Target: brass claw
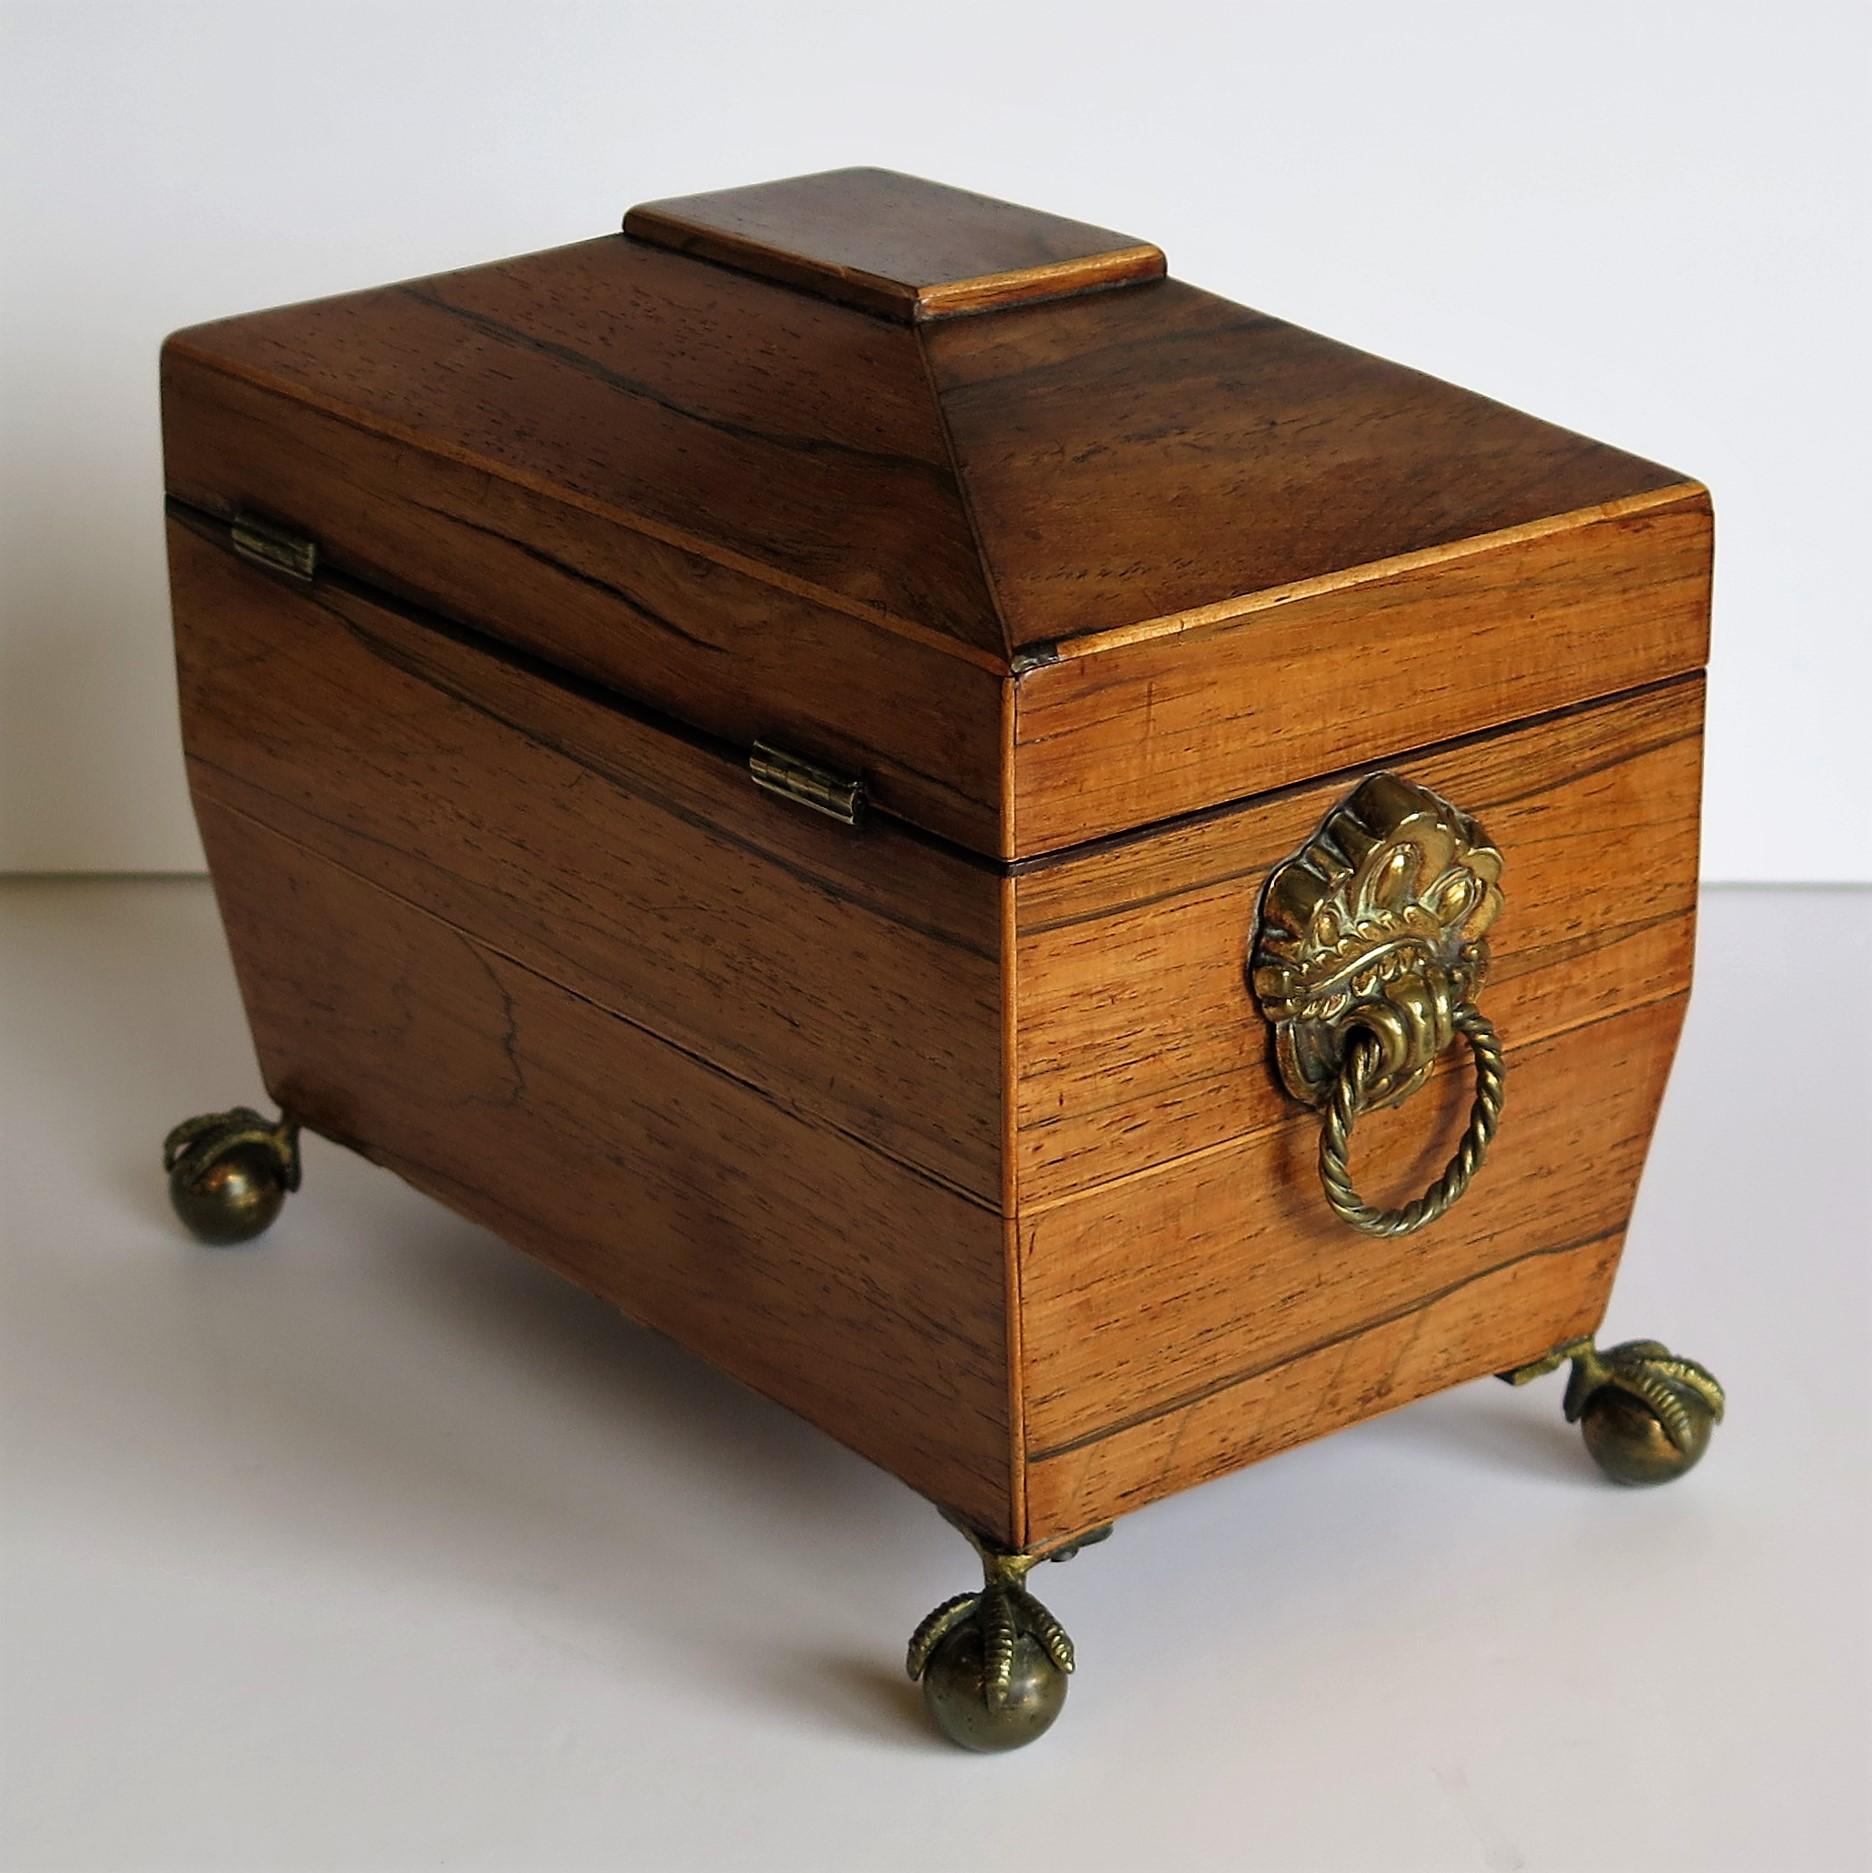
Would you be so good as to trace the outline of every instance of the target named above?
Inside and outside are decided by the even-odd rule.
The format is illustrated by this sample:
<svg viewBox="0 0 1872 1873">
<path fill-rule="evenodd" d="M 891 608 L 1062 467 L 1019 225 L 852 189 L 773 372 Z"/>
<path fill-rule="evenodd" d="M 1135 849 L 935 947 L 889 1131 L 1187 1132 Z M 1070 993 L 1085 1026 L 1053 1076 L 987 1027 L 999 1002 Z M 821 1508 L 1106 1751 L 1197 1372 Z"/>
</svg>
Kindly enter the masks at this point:
<svg viewBox="0 0 1872 1873">
<path fill-rule="evenodd" d="M 1579 1423 L 1590 1454 L 1607 1476 L 1622 1484 L 1643 1486 L 1667 1481 L 1688 1472 L 1704 1456 L 1714 1425 L 1722 1421 L 1726 1402 L 1723 1387 L 1703 1365 L 1673 1354 L 1661 1341 L 1634 1340 L 1600 1351 L 1590 1335 L 1560 1345 L 1537 1361 L 1500 1376 L 1517 1386 L 1572 1362 L 1562 1408 L 1567 1421 Z"/>
<path fill-rule="evenodd" d="M 201 1241 L 227 1246 L 255 1238 L 274 1222 L 288 1194 L 300 1186 L 299 1122 L 284 1114 L 274 1123 L 248 1107 L 190 1118 L 172 1129 L 164 1140 L 163 1157 L 172 1202 L 180 1219 Z"/>
<path fill-rule="evenodd" d="M 1111 1532 L 1107 1526 L 1048 1556 L 1005 1551 L 957 1521 L 982 1560 L 985 1584 L 979 1591 L 957 1594 L 934 1609 L 915 1629 L 906 1652 L 907 1674 L 922 1683 L 925 1703 L 938 1729 L 950 1740 L 976 1751 L 1005 1751 L 1035 1740 L 1057 1720 L 1076 1661 L 1073 1643 L 1060 1622 L 1026 1587 L 1027 1576 L 1041 1559 L 1064 1560 Z"/>
</svg>

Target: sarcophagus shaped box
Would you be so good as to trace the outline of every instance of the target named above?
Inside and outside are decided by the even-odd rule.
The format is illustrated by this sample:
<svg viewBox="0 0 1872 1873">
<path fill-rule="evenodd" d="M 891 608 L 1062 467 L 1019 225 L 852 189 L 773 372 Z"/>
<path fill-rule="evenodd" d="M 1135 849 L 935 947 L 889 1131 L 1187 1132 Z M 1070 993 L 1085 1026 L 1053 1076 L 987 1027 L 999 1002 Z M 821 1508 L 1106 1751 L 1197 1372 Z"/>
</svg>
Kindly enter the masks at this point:
<svg viewBox="0 0 1872 1873">
<path fill-rule="evenodd" d="M 166 464 L 183 720 L 195 804 L 276 1121 L 245 1110 L 180 1127 L 167 1148 L 178 1205 L 208 1234 L 262 1227 L 297 1176 L 300 1126 L 359 1150 L 827 1430 L 947 1510 L 983 1548 L 987 1584 L 922 1629 L 911 1658 L 952 1734 L 994 1745 L 1043 1728 L 1063 1692 L 1066 1639 L 1022 1583 L 1028 1567 L 1158 1497 L 1472 1376 L 1575 1363 L 1570 1403 L 1607 1468 L 1631 1480 L 1688 1467 L 1721 1405 L 1708 1374 L 1651 1343 L 1594 1348 L 1685 1003 L 1691 960 L 1711 520 L 1705 489 L 1678 474 L 1170 279 L 1150 243 L 878 171 L 849 171 L 637 208 L 616 236 L 181 333 L 164 350 Z"/>
</svg>

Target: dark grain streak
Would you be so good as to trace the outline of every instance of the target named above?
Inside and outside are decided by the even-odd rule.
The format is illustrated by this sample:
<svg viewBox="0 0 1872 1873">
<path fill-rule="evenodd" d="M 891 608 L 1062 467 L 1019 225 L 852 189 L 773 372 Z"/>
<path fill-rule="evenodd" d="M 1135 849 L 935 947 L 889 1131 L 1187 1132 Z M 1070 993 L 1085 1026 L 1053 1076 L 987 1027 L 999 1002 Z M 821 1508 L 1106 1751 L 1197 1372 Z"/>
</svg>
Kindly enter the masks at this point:
<svg viewBox="0 0 1872 1873">
<path fill-rule="evenodd" d="M 827 456 L 855 460 L 872 469 L 898 470 L 934 484 L 953 495 L 953 485 L 939 465 L 921 458 L 873 450 L 836 438 L 767 430 L 699 412 L 657 392 L 652 385 L 617 372 L 574 348 L 522 330 L 497 319 L 450 302 L 432 288 L 408 284 L 400 289 L 406 296 L 500 340 L 559 361 L 619 392 L 647 403 L 675 417 L 730 438 L 809 457 Z"/>
</svg>

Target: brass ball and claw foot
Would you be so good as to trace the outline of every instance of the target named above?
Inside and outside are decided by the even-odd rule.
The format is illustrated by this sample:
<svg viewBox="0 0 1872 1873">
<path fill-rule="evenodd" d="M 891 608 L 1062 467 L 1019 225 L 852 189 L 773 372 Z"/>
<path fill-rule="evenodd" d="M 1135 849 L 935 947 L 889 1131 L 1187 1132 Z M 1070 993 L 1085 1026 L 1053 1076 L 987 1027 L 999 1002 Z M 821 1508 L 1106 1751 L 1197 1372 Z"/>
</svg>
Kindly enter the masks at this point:
<svg viewBox="0 0 1872 1873">
<path fill-rule="evenodd" d="M 958 1521 L 954 1522 L 981 1557 L 985 1584 L 979 1592 L 959 1594 L 936 1608 L 920 1623 L 909 1643 L 906 1664 L 911 1680 L 921 1680 L 925 1705 L 938 1730 L 953 1743 L 978 1752 L 1001 1752 L 1021 1747 L 1044 1735 L 1060 1714 L 1075 1661 L 1073 1644 L 1058 1620 L 1025 1587 L 1026 1578 L 1039 1560 L 1063 1561 L 1112 1532 L 1108 1525 L 1045 1557 L 1003 1550 Z"/>
<path fill-rule="evenodd" d="M 189 1119 L 173 1129 L 164 1140 L 163 1157 L 172 1202 L 180 1219 L 200 1240 L 213 1245 L 231 1245 L 251 1240 L 266 1230 L 277 1217 L 287 1195 L 300 1184 L 299 1124 L 286 1114 L 271 1124 L 255 1110 L 242 1107 Z"/>
<path fill-rule="evenodd" d="M 1709 1371 L 1654 1341 L 1630 1341 L 1600 1352 L 1590 1336 L 1563 1344 L 1531 1365 L 1500 1375 L 1517 1386 L 1572 1362 L 1563 1408 L 1567 1422 L 1579 1422 L 1589 1454 L 1608 1477 L 1624 1485 L 1643 1486 L 1665 1482 L 1689 1472 L 1702 1457 L 1726 1404 L 1723 1388 Z"/>
</svg>

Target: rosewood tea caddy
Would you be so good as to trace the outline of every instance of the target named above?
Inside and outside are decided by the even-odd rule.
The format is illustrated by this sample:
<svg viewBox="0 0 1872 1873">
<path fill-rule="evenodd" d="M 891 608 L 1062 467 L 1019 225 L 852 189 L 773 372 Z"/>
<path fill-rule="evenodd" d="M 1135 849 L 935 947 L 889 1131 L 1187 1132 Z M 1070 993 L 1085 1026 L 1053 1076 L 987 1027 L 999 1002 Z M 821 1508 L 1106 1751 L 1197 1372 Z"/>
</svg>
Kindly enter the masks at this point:
<svg viewBox="0 0 1872 1873">
<path fill-rule="evenodd" d="M 210 1241 L 257 1234 L 298 1184 L 301 1129 L 352 1147 L 823 1428 L 937 1504 L 980 1550 L 985 1581 L 919 1626 L 908 1659 L 944 1732 L 980 1749 L 1025 1742 L 1058 1713 L 1073 1651 L 1029 1578 L 1150 1501 L 1479 1374 L 1524 1379 L 1571 1362 L 1566 1410 L 1615 1479 L 1659 1481 L 1695 1464 L 1723 1407 L 1714 1379 L 1654 1341 L 1595 1346 L 1690 986 L 1711 529 L 1707 491 L 1676 473 L 1177 282 L 1150 243 L 882 171 L 851 170 L 635 208 L 618 234 L 518 259 L 190 329 L 162 356 L 168 522 L 184 736 L 193 798 L 266 1087 L 280 1118 L 239 1107 L 179 1126 L 164 1149 L 177 1209 Z"/>
</svg>

